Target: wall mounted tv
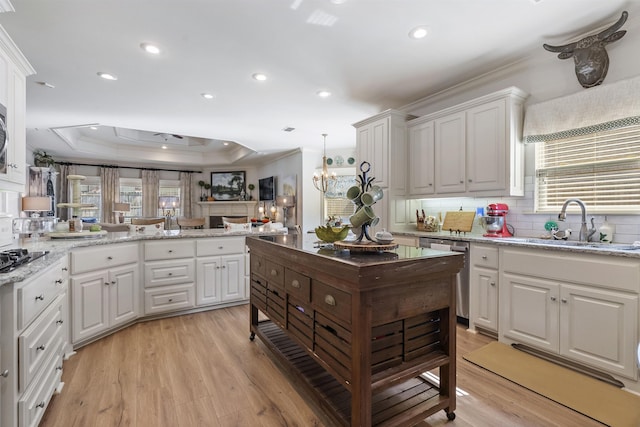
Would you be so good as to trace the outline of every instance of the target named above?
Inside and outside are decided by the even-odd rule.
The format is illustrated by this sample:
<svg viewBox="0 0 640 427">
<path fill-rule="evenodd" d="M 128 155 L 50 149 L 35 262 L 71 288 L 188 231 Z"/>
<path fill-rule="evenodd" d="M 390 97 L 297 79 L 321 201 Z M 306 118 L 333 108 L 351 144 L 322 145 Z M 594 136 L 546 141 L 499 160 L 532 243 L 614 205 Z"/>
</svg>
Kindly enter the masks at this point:
<svg viewBox="0 0 640 427">
<path fill-rule="evenodd" d="M 259 179 L 259 201 L 271 201 L 275 200 L 275 176 L 264 178 Z"/>
</svg>

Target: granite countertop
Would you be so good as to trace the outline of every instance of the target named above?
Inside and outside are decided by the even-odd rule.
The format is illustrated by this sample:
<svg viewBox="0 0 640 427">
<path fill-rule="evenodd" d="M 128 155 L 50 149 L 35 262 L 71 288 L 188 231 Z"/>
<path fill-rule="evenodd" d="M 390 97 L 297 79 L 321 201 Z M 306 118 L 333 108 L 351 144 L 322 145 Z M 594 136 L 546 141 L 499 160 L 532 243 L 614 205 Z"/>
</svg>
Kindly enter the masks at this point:
<svg viewBox="0 0 640 427">
<path fill-rule="evenodd" d="M 509 246 L 526 247 L 547 250 L 553 250 L 566 252 L 614 256 L 636 258 L 640 258 L 640 243 L 637 242 L 633 244 L 623 243 L 615 243 L 611 244 L 596 242 L 583 242 L 546 239 L 538 237 L 525 237 L 493 238 L 485 237 L 481 234 L 471 233 L 463 233 L 459 234 L 447 232 L 427 232 L 419 231 L 414 228 L 407 227 L 399 229 L 391 230 L 392 234 L 399 236 L 438 238 L 460 241 L 491 244 L 501 246 Z"/>
<path fill-rule="evenodd" d="M 271 235 L 286 234 L 282 231 L 276 231 L 268 230 L 264 227 L 255 227 L 251 232 L 243 231 L 227 231 L 219 229 L 166 230 L 152 234 L 137 234 L 130 232 L 110 232 L 100 237 L 86 237 L 75 239 L 52 239 L 45 237 L 35 242 L 30 239 L 15 240 L 14 244 L 6 248 L 25 248 L 31 252 L 40 251 L 49 251 L 47 255 L 6 273 L 0 273 L 0 286 L 25 280 L 62 258 L 72 249 L 77 248 L 150 240 L 196 238 Z"/>
</svg>

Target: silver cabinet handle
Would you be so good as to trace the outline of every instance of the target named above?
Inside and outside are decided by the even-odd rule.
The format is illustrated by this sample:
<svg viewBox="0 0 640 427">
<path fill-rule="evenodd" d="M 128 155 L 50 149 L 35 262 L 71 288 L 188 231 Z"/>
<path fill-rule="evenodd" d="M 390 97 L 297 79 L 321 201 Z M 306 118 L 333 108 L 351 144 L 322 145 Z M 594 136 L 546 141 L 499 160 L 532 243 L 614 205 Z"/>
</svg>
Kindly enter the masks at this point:
<svg viewBox="0 0 640 427">
<path fill-rule="evenodd" d="M 495 282 L 491 282 L 490 284 L 491 286 L 495 286 L 496 285 Z"/>
<path fill-rule="evenodd" d="M 114 280 L 112 280 L 111 283 L 113 285 L 115 285 L 117 282 Z"/>
<path fill-rule="evenodd" d="M 294 288 L 300 288 L 300 284 L 298 280 L 294 280 L 291 282 L 291 286 Z"/>
<path fill-rule="evenodd" d="M 1 376 L 5 378 L 7 378 L 9 375 L 9 370 L 4 370 L 0 375 Z"/>
<path fill-rule="evenodd" d="M 58 279 L 54 282 L 57 284 L 62 284 L 63 282 L 63 280 L 62 279 Z"/>
<path fill-rule="evenodd" d="M 220 269 L 220 266 L 216 266 L 216 269 Z"/>
<path fill-rule="evenodd" d="M 173 250 L 168 250 L 168 253 L 173 253 Z"/>
<path fill-rule="evenodd" d="M 37 351 L 41 351 L 45 350 L 45 346 L 43 345 L 41 345 L 36 348 Z"/>
<path fill-rule="evenodd" d="M 45 403 L 46 402 L 42 401 L 37 405 L 36 404 L 36 408 L 43 408 L 45 407 Z"/>
<path fill-rule="evenodd" d="M 108 286 L 111 284 L 108 282 L 103 283 L 107 286 Z"/>
<path fill-rule="evenodd" d="M 482 258 L 484 260 L 486 260 L 488 257 L 485 255 L 483 255 Z"/>
<path fill-rule="evenodd" d="M 113 260 L 113 257 L 112 256 L 108 256 L 107 259 L 108 260 Z"/>
<path fill-rule="evenodd" d="M 218 249 L 220 250 L 224 249 L 224 246 L 219 246 Z"/>
<path fill-rule="evenodd" d="M 44 295 L 39 295 L 35 297 L 35 300 L 38 301 L 38 300 L 43 301 L 44 299 Z"/>
<path fill-rule="evenodd" d="M 562 303 L 567 303 L 568 302 L 567 299 L 563 298 L 561 300 Z"/>
<path fill-rule="evenodd" d="M 64 368 L 62 366 L 58 366 L 57 365 L 56 370 L 60 371 Z"/>
<path fill-rule="evenodd" d="M 172 276 L 172 272 L 170 272 L 169 271 L 168 276 Z"/>
<path fill-rule="evenodd" d="M 555 301 L 558 299 L 554 296 L 552 296 L 550 297 L 551 301 Z"/>
<path fill-rule="evenodd" d="M 62 271 L 68 271 L 68 268 L 66 267 L 62 267 Z"/>
<path fill-rule="evenodd" d="M 64 321 L 60 319 L 61 320 L 57 320 L 56 323 L 56 324 L 61 325 L 65 322 Z"/>
<path fill-rule="evenodd" d="M 324 300 L 324 302 L 328 305 L 333 306 L 337 305 L 336 304 L 335 298 L 331 295 L 325 295 Z"/>
<path fill-rule="evenodd" d="M 7 166 L 11 168 L 17 169 L 18 167 L 19 166 L 15 163 L 9 163 Z"/>
<path fill-rule="evenodd" d="M 227 267 L 224 265 L 222 265 L 221 268 L 224 269 Z"/>
<path fill-rule="evenodd" d="M 168 302 L 172 302 L 173 300 L 174 299 L 170 298 L 169 297 Z"/>
</svg>

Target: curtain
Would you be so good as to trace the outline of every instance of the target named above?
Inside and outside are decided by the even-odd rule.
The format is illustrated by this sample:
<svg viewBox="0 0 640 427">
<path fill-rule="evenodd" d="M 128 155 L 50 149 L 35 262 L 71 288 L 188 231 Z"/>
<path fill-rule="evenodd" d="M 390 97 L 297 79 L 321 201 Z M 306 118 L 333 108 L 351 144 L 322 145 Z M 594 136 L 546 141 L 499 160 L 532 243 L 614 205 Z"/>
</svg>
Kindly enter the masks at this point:
<svg viewBox="0 0 640 427">
<path fill-rule="evenodd" d="M 569 138 L 620 128 L 640 123 L 640 77 L 636 77 L 592 88 L 567 96 L 539 103 L 528 107 L 525 116 L 523 134 L 525 142 L 538 142 Z"/>
<path fill-rule="evenodd" d="M 68 175 L 74 175 L 76 172 L 76 167 L 73 165 L 58 164 L 59 175 L 56 184 L 57 203 L 72 203 L 71 196 L 69 189 Z M 58 208 L 58 216 L 60 221 L 67 221 L 69 218 L 69 208 Z"/>
<path fill-rule="evenodd" d="M 117 168 L 105 167 L 101 167 L 100 170 L 101 183 L 102 201 L 102 215 L 101 222 L 108 223 L 116 223 L 115 213 L 113 212 L 114 203 L 119 200 L 119 171 Z"/>
<path fill-rule="evenodd" d="M 187 218 L 192 218 L 192 198 L 193 192 L 192 177 L 192 173 L 188 172 L 179 172 L 180 188 L 180 194 L 181 198 L 180 203 L 180 208 L 183 216 Z"/>
<path fill-rule="evenodd" d="M 143 196 L 142 205 L 142 209 L 143 217 L 158 217 L 159 186 L 159 178 L 158 171 L 152 170 L 142 170 L 142 192 Z"/>
</svg>

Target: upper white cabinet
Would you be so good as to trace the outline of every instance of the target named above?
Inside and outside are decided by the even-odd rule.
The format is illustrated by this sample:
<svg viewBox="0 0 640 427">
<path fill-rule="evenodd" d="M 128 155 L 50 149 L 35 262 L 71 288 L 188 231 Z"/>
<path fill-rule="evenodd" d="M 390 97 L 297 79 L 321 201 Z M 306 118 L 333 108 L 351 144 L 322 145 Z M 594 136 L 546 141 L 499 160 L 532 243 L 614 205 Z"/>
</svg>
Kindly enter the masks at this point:
<svg viewBox="0 0 640 427">
<path fill-rule="evenodd" d="M 0 27 L 0 102 L 4 108 L 0 109 L 3 128 L 0 134 L 0 181 L 3 181 L 3 190 L 23 191 L 26 177 L 26 167 L 25 163 L 26 151 L 26 76 L 34 74 L 35 70 L 31 66 L 2 27 Z"/>
<path fill-rule="evenodd" d="M 521 140 L 523 113 L 523 104 L 527 94 L 519 89 L 512 87 L 408 122 L 409 146 L 408 196 L 414 197 L 489 196 L 522 196 L 524 192 L 524 152 Z"/>
</svg>

